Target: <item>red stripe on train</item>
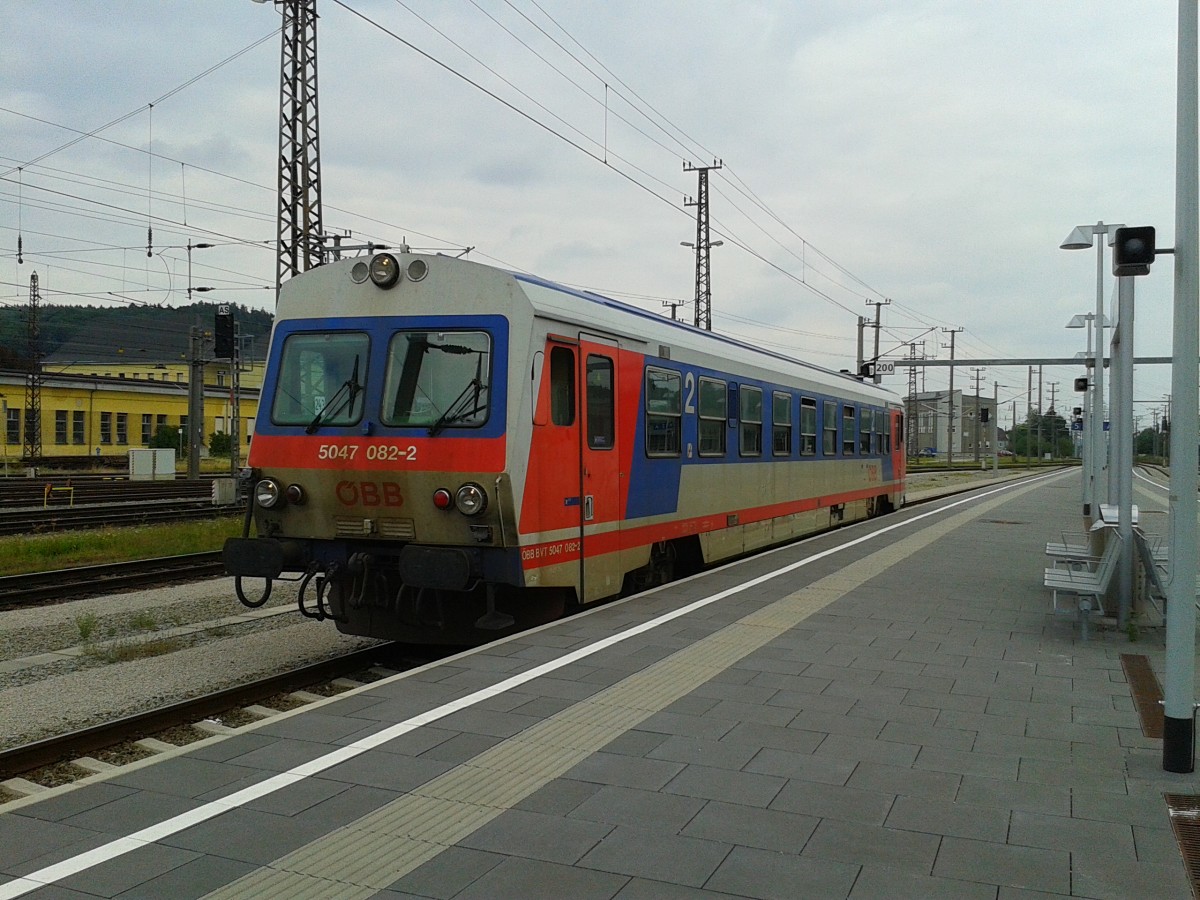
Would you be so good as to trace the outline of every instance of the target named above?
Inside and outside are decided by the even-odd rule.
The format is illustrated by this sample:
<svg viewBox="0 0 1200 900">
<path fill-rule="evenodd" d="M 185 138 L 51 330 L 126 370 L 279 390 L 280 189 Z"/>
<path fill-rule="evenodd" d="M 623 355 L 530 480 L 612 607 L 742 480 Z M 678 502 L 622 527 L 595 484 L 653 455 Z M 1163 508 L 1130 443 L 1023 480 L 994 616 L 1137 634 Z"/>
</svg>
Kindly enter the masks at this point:
<svg viewBox="0 0 1200 900">
<path fill-rule="evenodd" d="M 582 547 L 579 536 L 520 547 L 523 570 L 537 569 L 546 565 L 579 560 L 581 548 L 588 558 L 681 537 L 766 521 L 783 516 L 870 498 L 899 489 L 901 483 L 895 482 L 839 494 L 790 501 L 643 526 L 637 526 L 585 535 Z M 738 518 L 735 526 L 729 524 L 730 515 Z"/>
<path fill-rule="evenodd" d="M 255 467 L 373 471 L 472 472 L 500 472 L 504 470 L 506 446 L 504 437 L 488 438 L 421 437 L 416 438 L 271 435 L 259 433 L 252 438 L 249 465 Z"/>
</svg>

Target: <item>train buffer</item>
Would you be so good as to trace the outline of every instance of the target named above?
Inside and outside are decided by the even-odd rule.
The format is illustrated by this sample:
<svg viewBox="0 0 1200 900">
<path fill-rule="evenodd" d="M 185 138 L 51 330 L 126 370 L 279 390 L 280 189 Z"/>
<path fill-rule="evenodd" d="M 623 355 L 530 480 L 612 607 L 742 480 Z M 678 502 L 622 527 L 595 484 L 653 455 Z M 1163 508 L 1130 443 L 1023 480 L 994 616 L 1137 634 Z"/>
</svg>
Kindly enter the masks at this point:
<svg viewBox="0 0 1200 900">
<path fill-rule="evenodd" d="M 56 494 L 64 494 L 68 499 L 68 505 L 73 508 L 74 504 L 74 487 L 70 485 L 60 486 L 55 486 L 48 482 L 44 487 L 43 508 L 48 508 L 50 501 L 54 498 Z"/>
</svg>

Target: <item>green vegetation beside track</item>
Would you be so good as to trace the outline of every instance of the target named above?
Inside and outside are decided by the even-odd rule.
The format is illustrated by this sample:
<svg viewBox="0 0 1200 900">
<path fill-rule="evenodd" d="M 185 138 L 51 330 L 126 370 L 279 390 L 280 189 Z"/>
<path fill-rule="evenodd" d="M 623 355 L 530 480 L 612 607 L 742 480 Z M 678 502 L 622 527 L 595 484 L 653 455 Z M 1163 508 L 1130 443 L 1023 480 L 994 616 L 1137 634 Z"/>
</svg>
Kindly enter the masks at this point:
<svg viewBox="0 0 1200 900">
<path fill-rule="evenodd" d="M 242 534 L 243 517 L 239 515 L 215 519 L 184 522 L 178 524 L 95 529 L 0 538 L 0 576 L 50 571 L 85 566 L 221 550 L 225 538 Z"/>
</svg>

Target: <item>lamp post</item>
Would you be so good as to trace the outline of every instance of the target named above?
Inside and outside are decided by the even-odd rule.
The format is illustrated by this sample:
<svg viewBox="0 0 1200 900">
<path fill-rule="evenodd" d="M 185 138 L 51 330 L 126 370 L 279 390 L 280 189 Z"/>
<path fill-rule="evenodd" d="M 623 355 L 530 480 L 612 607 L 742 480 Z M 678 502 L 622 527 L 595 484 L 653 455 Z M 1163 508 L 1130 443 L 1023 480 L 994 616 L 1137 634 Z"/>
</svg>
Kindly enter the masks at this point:
<svg viewBox="0 0 1200 900">
<path fill-rule="evenodd" d="M 1099 512 L 1099 506 L 1106 501 L 1108 494 L 1106 477 L 1108 453 L 1104 435 L 1104 276 L 1104 240 L 1096 241 L 1095 235 L 1108 235 L 1110 245 L 1117 229 L 1124 224 L 1107 224 L 1100 221 L 1093 225 L 1082 225 L 1075 227 L 1061 245 L 1061 249 L 1086 249 L 1096 246 L 1097 252 L 1096 310 L 1094 317 L 1095 328 L 1094 391 L 1092 395 L 1092 406 L 1093 412 L 1090 433 L 1090 441 L 1095 459 L 1095 467 L 1093 471 L 1091 500 L 1095 512 Z"/>
</svg>

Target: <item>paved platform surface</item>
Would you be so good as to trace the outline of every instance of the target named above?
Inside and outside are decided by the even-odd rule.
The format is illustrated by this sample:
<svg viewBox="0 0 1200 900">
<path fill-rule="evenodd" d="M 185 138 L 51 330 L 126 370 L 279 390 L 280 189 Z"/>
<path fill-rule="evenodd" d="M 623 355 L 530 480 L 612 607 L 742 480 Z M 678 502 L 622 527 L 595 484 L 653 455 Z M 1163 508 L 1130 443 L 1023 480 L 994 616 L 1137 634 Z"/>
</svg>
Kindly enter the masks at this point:
<svg viewBox="0 0 1200 900">
<path fill-rule="evenodd" d="M 1191 895 L 1161 794 L 1197 792 L 1197 777 L 1162 772 L 1160 741 L 1143 738 L 1119 661 L 1120 653 L 1143 653 L 1162 672 L 1163 634 L 1150 627 L 1132 645 L 1125 634 L 1095 627 L 1085 643 L 1076 622 L 1054 616 L 1041 581 L 1044 543 L 1080 526 L 1077 472 L 1002 487 L 983 499 L 939 501 L 776 551 L 395 678 L 39 799 L 8 805 L 0 816 L 0 897 L 537 898 L 990 898 L 1184 898 Z M 1153 493 L 1137 498 L 1144 515 L 1156 515 Z"/>
</svg>

